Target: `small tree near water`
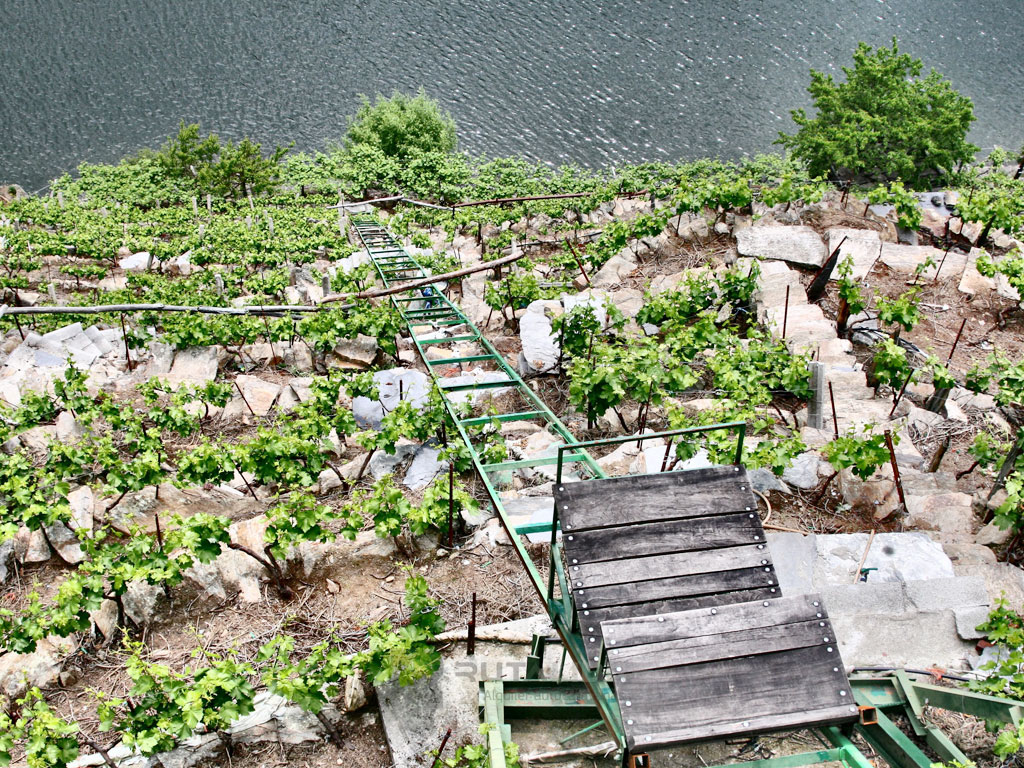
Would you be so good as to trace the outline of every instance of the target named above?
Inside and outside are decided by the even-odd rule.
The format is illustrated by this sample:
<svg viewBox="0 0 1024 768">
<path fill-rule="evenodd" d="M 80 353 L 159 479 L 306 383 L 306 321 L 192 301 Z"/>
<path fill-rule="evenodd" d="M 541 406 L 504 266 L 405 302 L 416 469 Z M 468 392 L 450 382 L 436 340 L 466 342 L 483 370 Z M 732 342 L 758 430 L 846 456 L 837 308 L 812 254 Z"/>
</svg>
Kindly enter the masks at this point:
<svg viewBox="0 0 1024 768">
<path fill-rule="evenodd" d="M 843 67 L 847 82 L 836 83 L 832 76 L 812 70 L 809 89 L 817 115 L 811 119 L 802 108 L 791 113 L 799 129 L 794 135 L 781 134 L 777 141 L 806 163 L 812 176 L 878 181 L 901 179 L 911 187 L 929 186 L 930 180 L 949 174 L 961 164 L 971 161 L 978 148 L 965 140 L 974 117 L 972 100 L 956 92 L 942 76 L 933 70 L 922 78 L 923 62 L 899 51 L 895 37 L 891 48 L 881 47 L 874 49 L 862 41 L 854 53 L 854 67 Z"/>
</svg>

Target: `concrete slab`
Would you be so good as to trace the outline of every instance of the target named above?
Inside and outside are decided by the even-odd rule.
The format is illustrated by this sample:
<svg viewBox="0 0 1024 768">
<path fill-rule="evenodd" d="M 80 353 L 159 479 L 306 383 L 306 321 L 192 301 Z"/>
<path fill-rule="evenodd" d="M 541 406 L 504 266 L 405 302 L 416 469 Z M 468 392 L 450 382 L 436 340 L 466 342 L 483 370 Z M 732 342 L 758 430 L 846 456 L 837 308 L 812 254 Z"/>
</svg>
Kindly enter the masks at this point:
<svg viewBox="0 0 1024 768">
<path fill-rule="evenodd" d="M 939 544 L 923 533 L 886 533 L 876 534 L 863 567 L 876 569 L 868 578 L 868 583 L 946 579 L 955 576 L 952 563 Z M 850 584 L 867 544 L 869 533 L 820 535 L 815 538 L 817 557 L 814 568 L 814 584 L 819 587 L 829 584 Z"/>
<path fill-rule="evenodd" d="M 872 230 L 841 228 L 829 228 L 826 233 L 828 240 L 828 249 L 830 254 L 842 243 L 839 256 L 840 263 L 847 258 L 852 258 L 852 273 L 851 277 L 855 280 L 861 280 L 865 277 L 880 254 L 881 243 L 879 232 Z M 836 281 L 839 277 L 837 269 L 830 277 Z"/>
<path fill-rule="evenodd" d="M 989 600 L 983 579 L 973 576 L 955 576 L 950 578 L 908 582 L 906 586 L 908 600 L 921 612 L 950 610 L 988 605 Z"/>
<path fill-rule="evenodd" d="M 919 668 L 970 669 L 969 660 L 975 656 L 972 643 L 961 640 L 956 631 L 956 623 L 952 611 L 933 613 L 905 613 L 894 615 L 856 615 L 830 611 L 831 623 L 839 641 L 838 645 L 842 660 L 848 669 L 855 666 L 886 666 Z"/>
<path fill-rule="evenodd" d="M 736 235 L 738 252 L 742 256 L 750 256 L 767 260 L 776 259 L 811 267 L 820 267 L 826 257 L 826 249 L 819 235 L 811 227 L 799 226 L 769 226 L 764 227 L 752 227 L 740 230 Z"/>
</svg>

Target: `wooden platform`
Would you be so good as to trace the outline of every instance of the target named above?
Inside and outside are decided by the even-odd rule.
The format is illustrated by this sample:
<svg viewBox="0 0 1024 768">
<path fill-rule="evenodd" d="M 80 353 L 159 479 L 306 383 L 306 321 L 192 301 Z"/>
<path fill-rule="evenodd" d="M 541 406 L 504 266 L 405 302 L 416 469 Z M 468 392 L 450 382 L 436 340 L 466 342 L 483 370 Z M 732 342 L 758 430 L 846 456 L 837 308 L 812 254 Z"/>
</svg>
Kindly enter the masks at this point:
<svg viewBox="0 0 1024 768">
<path fill-rule="evenodd" d="M 600 625 L 603 621 L 776 597 L 781 595 L 745 469 L 734 466 L 675 473 L 635 476 L 564 484 L 554 492 L 562 527 L 566 567 L 582 634 L 594 652 L 587 657 L 592 667 L 597 665 L 600 653 Z"/>
<path fill-rule="evenodd" d="M 823 603 L 818 595 L 805 595 L 603 622 L 602 629 L 629 748 L 638 751 L 741 734 L 790 729 L 852 721 L 859 716 Z"/>
<path fill-rule="evenodd" d="M 600 665 L 604 647 L 630 749 L 638 752 L 687 742 L 855 720 L 857 712 L 824 605 L 818 596 L 782 597 L 746 470 L 734 466 L 568 483 L 555 488 L 567 577 L 591 668 Z"/>
</svg>

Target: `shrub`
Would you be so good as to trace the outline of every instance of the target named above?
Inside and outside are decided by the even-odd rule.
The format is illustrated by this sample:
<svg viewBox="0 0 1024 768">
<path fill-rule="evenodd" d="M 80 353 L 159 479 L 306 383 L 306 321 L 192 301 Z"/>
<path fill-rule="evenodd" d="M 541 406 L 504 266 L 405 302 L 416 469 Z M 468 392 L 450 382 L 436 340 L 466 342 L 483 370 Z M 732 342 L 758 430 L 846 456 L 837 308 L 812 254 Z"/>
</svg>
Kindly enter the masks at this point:
<svg viewBox="0 0 1024 768">
<path fill-rule="evenodd" d="M 366 145 L 379 150 L 387 157 L 406 159 L 415 154 L 431 152 L 449 153 L 456 148 L 455 122 L 449 113 L 442 111 L 437 101 L 430 99 L 422 89 L 414 96 L 395 91 L 389 99 L 378 94 L 373 104 L 364 94 L 360 107 L 355 116 L 350 118 L 344 144 L 349 150 L 356 145 Z"/>
</svg>

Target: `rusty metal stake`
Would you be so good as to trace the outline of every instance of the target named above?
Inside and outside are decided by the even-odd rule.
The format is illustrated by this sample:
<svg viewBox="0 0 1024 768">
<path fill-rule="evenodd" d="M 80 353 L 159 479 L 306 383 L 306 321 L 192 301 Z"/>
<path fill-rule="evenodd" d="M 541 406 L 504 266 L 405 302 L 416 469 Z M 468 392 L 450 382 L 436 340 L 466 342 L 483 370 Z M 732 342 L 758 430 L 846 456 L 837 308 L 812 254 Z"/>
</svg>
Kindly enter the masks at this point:
<svg viewBox="0 0 1024 768">
<path fill-rule="evenodd" d="M 477 600 L 475 591 L 472 595 L 471 614 L 471 618 L 468 624 L 467 645 L 467 655 L 471 656 L 475 654 L 475 638 L 476 616 L 476 606 Z"/>
<path fill-rule="evenodd" d="M 661 466 L 660 472 L 664 473 L 665 472 L 672 445 L 672 441 L 673 440 L 669 439 L 666 446 L 666 449 Z"/>
<path fill-rule="evenodd" d="M 906 510 L 906 501 L 894 448 L 891 431 L 886 429 L 883 434 L 889 452 L 892 470 L 893 470 L 895 484 L 901 506 L 904 511 Z"/>
<path fill-rule="evenodd" d="M 891 419 L 911 380 L 916 370 L 912 368 L 896 397 L 892 408 L 889 414 L 889 418 Z"/>
<path fill-rule="evenodd" d="M 589 277 L 586 272 L 582 262 L 580 258 L 572 244 L 569 240 L 566 240 L 566 244 L 569 248 L 579 268 L 581 273 L 585 280 L 588 286 L 591 286 L 591 282 Z"/>
<path fill-rule="evenodd" d="M 437 768 L 439 762 L 442 754 L 452 733 L 452 729 L 448 728 L 442 740 L 436 756 L 432 764 L 431 768 Z"/>
<path fill-rule="evenodd" d="M 19 333 L 21 339 L 23 342 L 25 338 L 25 334 L 21 326 L 17 315 L 12 315 L 17 329 Z"/>
<path fill-rule="evenodd" d="M 956 337 L 951 348 L 946 364 L 948 366 L 952 359 L 963 333 L 967 320 L 966 316 L 963 320 Z"/>
<path fill-rule="evenodd" d="M 235 380 L 234 385 L 240 396 L 243 400 L 251 414 L 252 414 L 255 419 L 256 415 L 237 382 Z"/>
<path fill-rule="evenodd" d="M 124 341 L 126 358 L 128 370 L 130 372 L 134 370 L 130 356 L 130 352 L 123 312 L 120 316 L 120 321 L 122 329 L 123 341 Z"/>
<path fill-rule="evenodd" d="M 947 247 L 939 264 L 935 274 L 933 277 L 933 283 L 937 282 L 940 273 L 953 244 L 951 242 Z M 947 222 L 948 225 L 948 219 Z"/>
<path fill-rule="evenodd" d="M 828 382 L 829 388 L 829 393 L 833 418 L 835 439 L 839 439 L 839 434 L 838 423 L 836 409 L 834 398 L 833 385 L 831 381 Z"/>
<path fill-rule="evenodd" d="M 788 315 L 788 309 L 790 293 L 790 286 L 787 284 L 786 289 L 784 311 L 784 315 L 782 333 L 782 340 L 785 340 L 787 331 Z"/>
</svg>

